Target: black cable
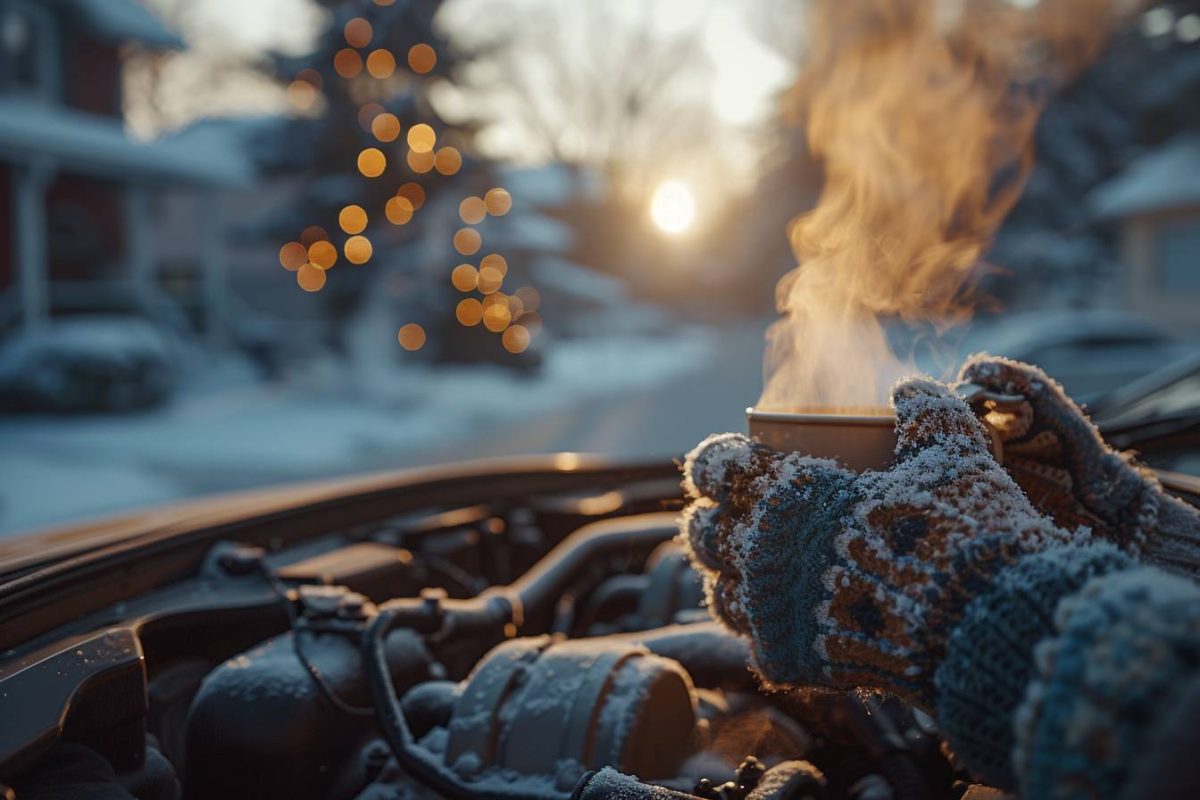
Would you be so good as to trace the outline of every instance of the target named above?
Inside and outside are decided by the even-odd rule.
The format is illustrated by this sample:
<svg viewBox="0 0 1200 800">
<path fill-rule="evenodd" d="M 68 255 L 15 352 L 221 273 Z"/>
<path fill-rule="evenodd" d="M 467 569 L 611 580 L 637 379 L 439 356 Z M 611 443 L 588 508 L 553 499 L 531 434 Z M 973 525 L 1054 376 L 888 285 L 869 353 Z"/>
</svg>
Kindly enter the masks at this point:
<svg viewBox="0 0 1200 800">
<path fill-rule="evenodd" d="M 362 655 L 364 671 L 382 733 L 399 765 L 407 773 L 435 792 L 453 800 L 567 800 L 567 793 L 521 791 L 493 785 L 476 789 L 464 785 L 455 774 L 423 753 L 413 737 L 395 690 L 387 660 L 384 643 L 391 630 L 402 622 L 401 609 L 389 609 L 385 605 L 368 625 L 362 636 Z"/>
<path fill-rule="evenodd" d="M 436 607 L 431 615 L 427 603 L 412 599 L 392 601 L 381 606 L 362 634 L 362 662 L 378 723 L 400 767 L 429 788 L 449 798 L 465 800 L 565 800 L 570 793 L 543 789 L 522 791 L 493 784 L 476 788 L 465 786 L 459 777 L 417 744 L 408 725 L 390 674 L 384 643 L 389 632 L 405 624 L 429 636 L 470 635 L 478 641 L 487 641 L 486 631 L 501 632 L 507 622 L 520 627 L 528 623 L 527 614 L 543 616 L 554 608 L 559 597 L 599 559 L 609 554 L 647 551 L 678 533 L 674 522 L 668 515 L 646 515 L 654 518 L 634 517 L 587 525 L 557 544 L 547 555 L 509 586 L 487 591 L 477 597 Z"/>
<path fill-rule="evenodd" d="M 303 649 L 300 636 L 302 632 L 296 612 L 286 586 L 282 583 L 277 573 L 261 558 L 257 563 L 259 569 L 266 578 L 273 591 L 281 600 L 288 618 L 294 653 L 324 698 L 337 710 L 352 716 L 374 716 L 374 708 L 354 706 L 339 697 L 317 668 L 309 659 Z"/>
</svg>

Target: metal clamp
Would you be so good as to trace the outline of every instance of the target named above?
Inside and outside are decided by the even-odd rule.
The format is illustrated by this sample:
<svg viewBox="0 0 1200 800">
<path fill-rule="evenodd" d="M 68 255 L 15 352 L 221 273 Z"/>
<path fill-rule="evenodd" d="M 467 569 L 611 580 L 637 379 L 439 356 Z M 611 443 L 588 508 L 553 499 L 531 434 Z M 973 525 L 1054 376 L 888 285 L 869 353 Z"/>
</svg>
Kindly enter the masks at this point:
<svg viewBox="0 0 1200 800">
<path fill-rule="evenodd" d="M 961 382 L 954 387 L 954 391 L 972 408 L 987 431 L 993 456 L 998 463 L 1004 465 L 1004 446 L 998 431 L 987 419 L 986 412 L 997 409 L 1002 412 L 1015 411 L 1028 400 L 1024 395 L 1018 394 L 1001 393 L 981 385 L 969 382 Z"/>
</svg>

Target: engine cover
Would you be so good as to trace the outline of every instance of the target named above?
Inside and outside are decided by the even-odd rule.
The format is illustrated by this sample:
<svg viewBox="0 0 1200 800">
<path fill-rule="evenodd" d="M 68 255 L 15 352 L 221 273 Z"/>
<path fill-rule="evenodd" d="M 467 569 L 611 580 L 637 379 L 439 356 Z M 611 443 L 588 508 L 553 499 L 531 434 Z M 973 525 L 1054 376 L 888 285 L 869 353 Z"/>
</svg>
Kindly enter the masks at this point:
<svg viewBox="0 0 1200 800">
<path fill-rule="evenodd" d="M 571 781 L 584 771 L 608 765 L 650 779 L 671 777 L 696 747 L 697 705 L 691 678 L 677 662 L 654 655 L 638 645 L 602 640 L 555 641 L 549 637 L 512 640 L 493 649 L 470 675 L 455 705 L 444 755 L 446 764 L 467 779 L 489 766 L 530 774 L 558 776 L 559 781 Z"/>
</svg>

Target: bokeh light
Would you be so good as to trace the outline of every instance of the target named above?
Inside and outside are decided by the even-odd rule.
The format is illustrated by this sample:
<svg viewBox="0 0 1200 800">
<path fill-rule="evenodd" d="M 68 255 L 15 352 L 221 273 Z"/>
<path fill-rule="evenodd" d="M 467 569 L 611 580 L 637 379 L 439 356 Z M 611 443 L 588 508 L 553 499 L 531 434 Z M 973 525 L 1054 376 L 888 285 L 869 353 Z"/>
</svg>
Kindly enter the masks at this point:
<svg viewBox="0 0 1200 800">
<path fill-rule="evenodd" d="M 365 236 L 358 235 L 349 237 L 343 248 L 345 256 L 350 263 L 359 265 L 366 263 L 371 257 L 373 253 L 373 248 L 371 242 Z"/>
<path fill-rule="evenodd" d="M 316 292 L 321 290 L 326 282 L 326 275 L 324 270 L 312 264 L 305 264 L 299 268 L 296 274 L 296 279 L 299 286 L 306 292 Z"/>
<path fill-rule="evenodd" d="M 297 110 L 304 111 L 312 108 L 316 101 L 319 93 L 316 87 L 307 81 L 298 79 L 291 82 L 286 89 L 286 96 L 289 104 Z"/>
<path fill-rule="evenodd" d="M 518 288 L 514 294 L 521 299 L 525 313 L 535 312 L 540 304 L 540 294 L 534 287 L 528 286 Z"/>
<path fill-rule="evenodd" d="M 511 195 L 505 189 L 497 187 L 490 190 L 485 194 L 484 201 L 488 213 L 494 216 L 502 216 L 508 213 L 511 208 L 512 202 Z"/>
<path fill-rule="evenodd" d="M 381 114 L 385 112 L 384 107 L 378 103 L 373 102 L 369 102 L 360 107 L 358 114 L 358 121 L 360 126 L 364 131 L 371 132 L 374 120 Z"/>
<path fill-rule="evenodd" d="M 451 282 L 455 289 L 461 292 L 466 292 L 474 290 L 478 284 L 478 274 L 474 266 L 465 263 L 457 266 L 451 271 Z"/>
<path fill-rule="evenodd" d="M 503 282 L 504 277 L 499 271 L 492 267 L 481 267 L 478 274 L 478 288 L 480 292 L 486 295 L 491 294 L 499 290 Z"/>
<path fill-rule="evenodd" d="M 395 0 L 374 0 L 375 4 L 379 6 L 390 6 L 394 4 Z"/>
<path fill-rule="evenodd" d="M 490 268 L 496 270 L 502 277 L 508 274 L 508 265 L 506 259 L 498 253 L 490 253 L 482 258 L 480 262 L 480 269 Z"/>
<path fill-rule="evenodd" d="M 520 298 L 515 295 L 507 295 L 505 299 L 508 305 L 512 319 L 517 320 L 524 312 L 524 305 Z"/>
<path fill-rule="evenodd" d="M 357 161 L 357 165 L 360 172 L 364 177 L 373 178 L 380 176 L 386 168 L 386 158 L 382 151 L 377 148 L 366 148 L 360 152 Z"/>
<path fill-rule="evenodd" d="M 414 211 L 418 210 L 424 205 L 425 199 L 425 192 L 422 186 L 414 182 L 406 182 L 400 186 L 397 192 L 397 196 L 403 197 L 409 200 L 412 205 Z"/>
<path fill-rule="evenodd" d="M 456 317 L 459 323 L 465 326 L 472 327 L 477 325 L 482 321 L 484 314 L 484 310 L 482 305 L 476 298 L 467 298 L 458 303 L 456 309 Z"/>
<path fill-rule="evenodd" d="M 339 211 L 339 225 L 343 231 L 349 234 L 357 234 L 362 232 L 366 227 L 368 220 L 367 214 L 361 206 L 355 205 L 348 205 Z"/>
<path fill-rule="evenodd" d="M 457 252 L 463 255 L 474 255 L 480 248 L 482 243 L 482 239 L 478 231 L 470 228 L 461 228 L 454 234 L 453 243 Z"/>
<path fill-rule="evenodd" d="M 357 77 L 361 73 L 363 65 L 362 59 L 360 55 L 357 51 L 350 48 L 345 48 L 338 51 L 335 55 L 333 61 L 334 69 L 341 78 L 350 79 Z"/>
<path fill-rule="evenodd" d="M 498 333 L 504 330 L 511 323 L 511 315 L 508 307 L 506 303 L 494 303 L 484 308 L 483 315 L 483 325 L 491 332 Z"/>
<path fill-rule="evenodd" d="M 477 224 L 483 220 L 486 215 L 486 207 L 482 198 L 475 196 L 471 196 L 466 198 L 460 202 L 459 209 L 460 217 L 464 223 L 472 225 Z"/>
<path fill-rule="evenodd" d="M 421 325 L 414 323 L 409 323 L 402 326 L 399 330 L 397 338 L 401 347 L 408 351 L 414 351 L 419 350 L 426 344 L 426 335 L 425 331 Z"/>
<path fill-rule="evenodd" d="M 417 174 L 423 174 L 427 173 L 433 169 L 435 158 L 433 151 L 422 152 L 418 152 L 414 150 L 409 150 L 406 156 L 406 161 L 409 167 Z"/>
<path fill-rule="evenodd" d="M 450 145 L 437 150 L 435 158 L 435 167 L 438 172 L 445 176 L 455 175 L 459 170 L 462 164 L 462 157 L 459 151 Z"/>
<path fill-rule="evenodd" d="M 293 272 L 297 271 L 303 265 L 308 262 L 308 256 L 306 248 L 299 242 L 293 241 L 287 243 L 280 248 L 279 255 L 280 264 L 286 269 Z"/>
<path fill-rule="evenodd" d="M 346 23 L 343 31 L 347 44 L 355 48 L 364 48 L 369 45 L 373 36 L 373 30 L 370 22 L 361 17 L 355 17 Z"/>
<path fill-rule="evenodd" d="M 519 320 L 522 325 L 528 330 L 531 336 L 535 336 L 539 334 L 542 329 L 543 325 L 542 321 L 539 315 L 526 310 Z"/>
<path fill-rule="evenodd" d="M 318 70 L 311 68 L 303 68 L 294 76 L 298 80 L 304 81 L 312 85 L 315 89 L 320 90 L 323 88 L 323 78 Z"/>
<path fill-rule="evenodd" d="M 381 142 L 391 142 L 397 139 L 401 131 L 401 124 L 396 116 L 390 113 L 384 112 L 376 115 L 370 122 L 370 129 L 375 138 Z"/>
<path fill-rule="evenodd" d="M 419 123 L 410 127 L 407 136 L 407 142 L 412 151 L 419 153 L 426 153 L 432 151 L 436 143 L 436 134 L 432 127 L 425 123 Z"/>
<path fill-rule="evenodd" d="M 511 326 L 504 330 L 502 337 L 502 344 L 507 351 L 514 354 L 523 352 L 527 349 L 530 343 L 530 332 L 523 326 L 518 324 Z"/>
<path fill-rule="evenodd" d="M 312 244 L 319 241 L 328 240 L 328 235 L 323 227 L 316 225 L 310 225 L 303 230 L 301 234 L 300 241 L 306 248 L 311 247 Z"/>
<path fill-rule="evenodd" d="M 407 59 L 410 68 L 414 72 L 420 74 L 425 74 L 431 71 L 436 64 L 437 60 L 436 51 L 429 45 L 424 43 L 420 43 L 412 46 L 409 50 Z"/>
<path fill-rule="evenodd" d="M 323 269 L 328 269 L 333 267 L 337 260 L 337 251 L 333 244 L 326 240 L 321 240 L 315 242 L 309 246 L 307 253 L 309 262 L 316 267 Z"/>
<path fill-rule="evenodd" d="M 366 69 L 371 76 L 380 79 L 385 79 L 391 76 L 394 72 L 396 68 L 396 63 L 395 58 L 391 52 L 383 48 L 372 51 L 366 59 Z"/>
<path fill-rule="evenodd" d="M 414 211 L 413 205 L 408 198 L 400 196 L 395 196 L 390 198 L 385 205 L 385 214 L 390 223 L 397 225 L 402 225 L 407 223 L 412 219 Z"/>
</svg>

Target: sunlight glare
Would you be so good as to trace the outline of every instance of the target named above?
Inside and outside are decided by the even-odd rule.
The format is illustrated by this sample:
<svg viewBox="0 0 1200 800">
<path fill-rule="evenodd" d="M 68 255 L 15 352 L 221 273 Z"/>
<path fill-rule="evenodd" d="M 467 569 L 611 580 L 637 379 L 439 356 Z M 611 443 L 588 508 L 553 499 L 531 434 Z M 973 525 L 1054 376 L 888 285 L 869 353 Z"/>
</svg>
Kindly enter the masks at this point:
<svg viewBox="0 0 1200 800">
<path fill-rule="evenodd" d="M 679 234 L 691 227 L 695 218 L 695 202 L 693 192 L 689 185 L 680 181 L 666 181 L 659 186 L 653 196 L 650 211 L 652 219 L 661 230 L 670 234 Z"/>
</svg>

